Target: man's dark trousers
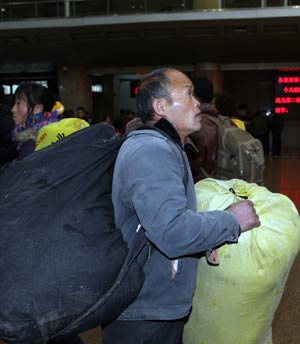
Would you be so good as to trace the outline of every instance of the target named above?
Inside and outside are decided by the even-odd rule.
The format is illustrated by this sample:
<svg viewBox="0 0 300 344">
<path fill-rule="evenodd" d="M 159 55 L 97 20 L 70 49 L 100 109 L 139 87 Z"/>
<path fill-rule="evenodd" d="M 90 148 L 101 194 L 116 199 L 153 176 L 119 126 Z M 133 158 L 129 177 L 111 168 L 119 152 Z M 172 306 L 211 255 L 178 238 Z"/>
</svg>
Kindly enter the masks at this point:
<svg viewBox="0 0 300 344">
<path fill-rule="evenodd" d="M 179 320 L 169 321 L 125 321 L 117 320 L 102 329 L 102 343 L 105 344 L 182 344 L 182 336 L 184 324 L 184 318 Z"/>
</svg>

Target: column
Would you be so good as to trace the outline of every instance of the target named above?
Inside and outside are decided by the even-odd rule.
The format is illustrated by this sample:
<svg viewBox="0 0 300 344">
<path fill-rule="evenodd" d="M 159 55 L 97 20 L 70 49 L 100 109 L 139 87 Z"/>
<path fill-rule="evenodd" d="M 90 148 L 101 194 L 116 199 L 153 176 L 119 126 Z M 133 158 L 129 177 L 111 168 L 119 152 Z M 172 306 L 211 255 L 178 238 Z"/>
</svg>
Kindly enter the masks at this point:
<svg viewBox="0 0 300 344">
<path fill-rule="evenodd" d="M 71 109 L 75 111 L 78 106 L 84 107 L 88 112 L 92 113 L 93 109 L 92 95 L 91 88 L 91 78 L 82 67 L 70 67 L 64 66 L 58 70 L 58 77 L 59 97 L 66 109 Z"/>
<path fill-rule="evenodd" d="M 223 90 L 223 74 L 221 70 L 220 69 L 220 65 L 216 63 L 200 63 L 196 65 L 195 69 L 195 73 L 196 75 L 205 77 L 209 79 L 213 84 L 214 89 L 214 93 L 221 93 Z"/>
<path fill-rule="evenodd" d="M 65 16 L 66 17 L 70 17 L 70 0 L 65 0 L 64 4 Z"/>
</svg>

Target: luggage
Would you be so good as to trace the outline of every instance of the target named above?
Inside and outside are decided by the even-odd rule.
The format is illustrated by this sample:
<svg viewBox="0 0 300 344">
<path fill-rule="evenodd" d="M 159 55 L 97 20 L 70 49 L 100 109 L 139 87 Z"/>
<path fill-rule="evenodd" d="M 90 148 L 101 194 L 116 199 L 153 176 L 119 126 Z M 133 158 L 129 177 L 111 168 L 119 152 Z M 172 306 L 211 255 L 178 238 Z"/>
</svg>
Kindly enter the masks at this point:
<svg viewBox="0 0 300 344">
<path fill-rule="evenodd" d="M 39 129 L 37 135 L 35 145 L 35 149 L 36 151 L 44 148 L 54 143 L 79 130 L 80 130 L 90 126 L 86 121 L 79 118 L 64 118 L 57 122 L 53 122 Z"/>
<path fill-rule="evenodd" d="M 45 343 L 51 339 L 59 339 L 70 334 L 77 334 L 100 324 L 104 324 L 116 317 L 133 302 L 142 286 L 144 278 L 142 268 L 147 250 L 146 240 L 142 229 L 136 233 L 135 247 L 129 251 L 120 231 L 115 227 L 111 192 L 112 176 L 115 160 L 123 139 L 115 137 L 112 126 L 104 124 L 98 124 L 78 131 L 52 145 L 31 154 L 21 161 L 15 161 L 0 170 L 0 265 L 1 269 L 0 290 L 0 338 L 8 343 L 31 344 Z"/>
<path fill-rule="evenodd" d="M 242 233 L 237 244 L 224 245 L 218 249 L 219 266 L 208 265 L 204 257 L 199 260 L 196 289 L 194 294 L 192 312 L 184 328 L 183 344 L 190 344 L 209 343 L 216 344 L 272 344 L 272 322 L 277 308 L 283 294 L 290 269 L 299 252 L 300 246 L 300 219 L 298 211 L 292 201 L 282 194 L 271 192 L 264 187 L 236 179 L 226 181 L 216 180 L 207 178 L 201 181 L 195 185 L 198 207 L 198 211 L 224 210 L 234 203 L 246 198 L 253 202 L 261 222 L 261 227 Z"/>
<path fill-rule="evenodd" d="M 254 182 L 261 185 L 263 184 L 264 158 L 264 154 L 263 147 L 260 141 L 252 136 L 251 134 L 233 125 L 228 117 L 222 116 L 215 117 L 203 114 L 202 116 L 207 118 L 218 126 L 218 141 L 217 164 L 217 169 L 215 174 L 211 175 L 207 175 L 217 179 L 226 180 L 235 178 L 242 179 L 248 182 L 252 183 Z"/>
<path fill-rule="evenodd" d="M 212 177 L 223 180 L 235 178 L 242 179 L 248 182 L 253 182 L 263 185 L 264 157 L 263 148 L 261 142 L 257 139 L 253 138 L 251 134 L 243 130 L 232 124 L 230 119 L 224 116 L 213 116 L 206 114 L 202 114 L 202 128 L 197 132 L 189 136 L 185 143 L 185 148 L 190 164 L 195 183 L 207 177 Z"/>
</svg>

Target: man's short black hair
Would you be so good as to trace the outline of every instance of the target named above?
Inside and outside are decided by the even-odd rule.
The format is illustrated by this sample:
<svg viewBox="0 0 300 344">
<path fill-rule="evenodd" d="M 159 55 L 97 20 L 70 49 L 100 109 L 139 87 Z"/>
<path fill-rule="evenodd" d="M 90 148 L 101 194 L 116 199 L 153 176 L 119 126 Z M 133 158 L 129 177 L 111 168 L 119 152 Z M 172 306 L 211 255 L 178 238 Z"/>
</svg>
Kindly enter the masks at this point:
<svg viewBox="0 0 300 344">
<path fill-rule="evenodd" d="M 136 98 L 137 106 L 137 115 L 141 118 L 144 123 L 153 119 L 154 114 L 152 104 L 153 100 L 157 98 L 161 98 L 171 101 L 170 88 L 170 81 L 168 77 L 167 78 L 166 73 L 174 68 L 166 67 L 164 68 L 157 69 L 146 75 L 140 82 L 138 86 L 138 93 Z"/>
</svg>

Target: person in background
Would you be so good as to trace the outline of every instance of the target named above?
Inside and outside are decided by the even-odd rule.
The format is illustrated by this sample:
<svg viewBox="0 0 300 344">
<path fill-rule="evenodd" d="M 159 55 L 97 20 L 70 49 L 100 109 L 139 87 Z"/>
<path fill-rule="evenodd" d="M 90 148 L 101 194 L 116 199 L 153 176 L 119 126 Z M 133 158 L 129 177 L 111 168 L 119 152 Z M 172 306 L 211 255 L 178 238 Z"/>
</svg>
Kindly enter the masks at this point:
<svg viewBox="0 0 300 344">
<path fill-rule="evenodd" d="M 193 133 L 186 138 L 184 147 L 188 157 L 195 183 L 202 179 L 210 176 L 214 176 L 217 170 L 218 141 L 218 126 L 209 118 L 211 117 L 218 118 L 218 112 L 215 107 L 211 104 L 214 94 L 213 85 L 211 81 L 205 77 L 197 76 L 192 79 L 194 87 L 195 96 L 200 100 L 201 120 L 201 129 Z"/>
<path fill-rule="evenodd" d="M 76 117 L 74 111 L 71 109 L 65 109 L 62 115 L 62 118 L 74 118 Z"/>
<path fill-rule="evenodd" d="M 228 117 L 232 122 L 235 125 L 241 129 L 245 131 L 246 127 L 244 121 L 238 118 L 237 116 L 237 112 L 236 103 L 234 98 L 231 94 L 227 93 L 223 92 L 225 93 L 220 93 L 215 95 L 213 101 L 213 103 L 218 111 L 220 115 Z"/>
<path fill-rule="evenodd" d="M 37 83 L 22 83 L 17 89 L 14 95 L 14 104 L 11 110 L 15 126 L 13 133 L 13 139 L 17 145 L 18 157 L 20 160 L 35 150 L 35 142 L 38 130 L 43 127 L 51 123 L 59 121 L 64 110 L 62 105 L 54 100 L 54 98 L 47 88 Z"/>
<path fill-rule="evenodd" d="M 100 124 L 101 123 L 106 123 L 113 126 L 113 121 L 112 116 L 108 114 L 104 114 L 101 118 Z"/>
<path fill-rule="evenodd" d="M 12 132 L 14 124 L 9 106 L 5 102 L 5 96 L 4 91 L 2 86 L 0 86 L 0 167 L 5 164 L 11 161 L 16 157 L 17 153 L 15 145 L 12 140 Z"/>
<path fill-rule="evenodd" d="M 271 113 L 270 116 L 264 108 L 261 112 L 262 118 L 265 120 L 267 129 L 265 133 L 264 142 L 265 145 L 264 150 L 265 155 L 268 156 L 270 153 L 270 134 L 272 130 L 272 122 Z"/>
<path fill-rule="evenodd" d="M 14 139 L 17 145 L 18 155 L 18 159 L 24 158 L 35 151 L 35 142 L 38 130 L 48 124 L 60 121 L 64 108 L 61 103 L 56 101 L 48 88 L 36 83 L 22 83 L 17 89 L 14 95 L 14 104 L 12 108 L 12 115 L 15 123 L 14 134 Z M 49 341 L 49 343 L 66 344 L 83 344 L 80 338 L 76 336 L 57 341 Z"/>
<path fill-rule="evenodd" d="M 249 113 L 248 106 L 244 103 L 242 103 L 238 105 L 237 110 L 237 116 L 236 114 L 237 119 L 238 119 L 244 122 L 246 130 L 247 131 L 249 131 L 249 124 L 250 126 L 249 119 Z"/>
<path fill-rule="evenodd" d="M 281 153 L 281 148 L 282 144 L 281 143 L 281 139 L 282 133 L 284 129 L 284 118 L 282 114 L 275 114 L 273 110 L 271 113 L 271 122 L 272 142 L 272 155 L 275 156 L 279 156 Z"/>
<path fill-rule="evenodd" d="M 137 230 L 144 230 L 147 238 L 152 244 L 144 269 L 145 281 L 141 291 L 135 301 L 123 312 L 119 318 L 102 328 L 102 344 L 139 344 L 143 343 L 154 344 L 180 344 L 182 340 L 182 333 L 185 320 L 190 311 L 195 287 L 198 259 L 196 255 L 201 253 L 210 256 L 213 248 L 227 243 L 237 243 L 240 233 L 261 225 L 252 203 L 246 200 L 235 203 L 224 211 L 197 212 L 194 184 L 188 162 L 183 150 L 184 141 L 187 136 L 201 129 L 200 101 L 194 96 L 193 83 L 184 73 L 172 68 L 162 68 L 149 73 L 140 83 L 137 98 L 138 115 L 146 125 L 153 126 L 153 129 L 143 129 L 130 132 L 119 152 L 114 169 L 112 193 L 116 225 L 122 232 L 130 248 L 133 242 L 134 234 Z"/>
<path fill-rule="evenodd" d="M 90 114 L 84 107 L 80 106 L 79 105 L 76 109 L 75 114 L 76 117 L 84 120 L 88 123 L 91 124 L 92 120 L 93 120 L 91 115 Z"/>
<path fill-rule="evenodd" d="M 260 140 L 263 146 L 265 156 L 269 155 L 269 148 L 270 150 L 269 143 L 269 125 L 267 119 L 267 117 L 264 112 L 257 110 L 254 114 L 250 119 L 250 125 L 249 130 L 252 135 L 256 138 Z"/>
<path fill-rule="evenodd" d="M 125 134 L 127 134 L 132 131 L 141 128 L 144 124 L 140 117 L 135 117 L 126 124 Z"/>
<path fill-rule="evenodd" d="M 119 113 L 121 114 L 114 120 L 113 124 L 119 134 L 119 136 L 123 136 L 125 134 L 126 130 L 127 123 L 128 123 L 136 117 L 136 113 L 130 110 L 124 111 L 123 110 Z"/>
</svg>

